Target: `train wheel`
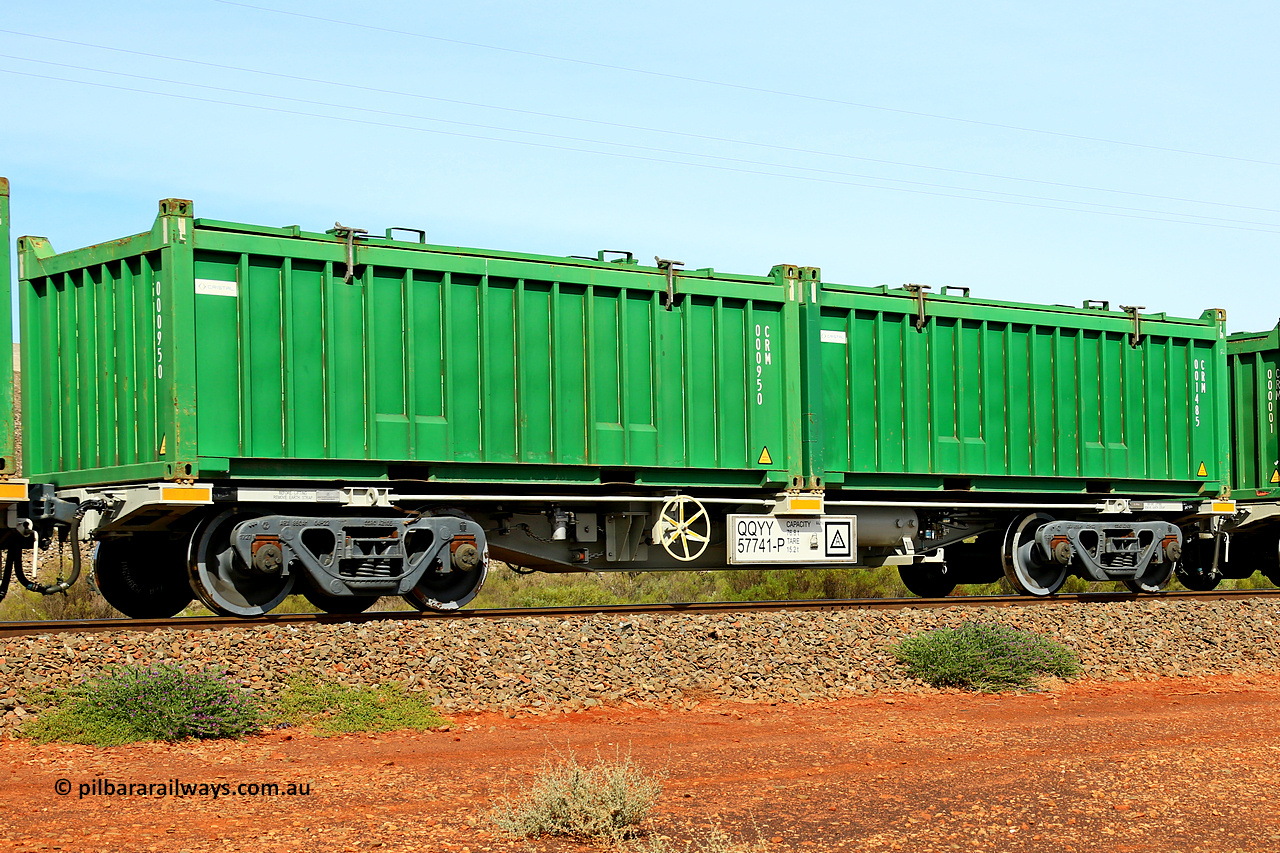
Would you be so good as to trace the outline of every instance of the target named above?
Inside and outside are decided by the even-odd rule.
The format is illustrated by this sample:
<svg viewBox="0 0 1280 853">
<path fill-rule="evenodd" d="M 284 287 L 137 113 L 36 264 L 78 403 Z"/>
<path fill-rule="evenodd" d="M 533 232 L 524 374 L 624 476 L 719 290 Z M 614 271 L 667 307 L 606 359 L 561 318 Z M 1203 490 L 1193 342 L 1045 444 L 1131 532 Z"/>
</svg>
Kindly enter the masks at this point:
<svg viewBox="0 0 1280 853">
<path fill-rule="evenodd" d="M 113 607 L 131 618 L 150 619 L 169 618 L 183 610 L 192 600 L 193 594 L 185 569 L 186 541 L 139 535 L 121 539 L 109 539 L 98 543 L 92 580 L 105 600 Z"/>
<path fill-rule="evenodd" d="M 488 560 L 482 556 L 471 568 L 457 565 L 458 561 L 445 556 L 449 564 L 439 560 L 427 570 L 412 591 L 403 596 L 404 600 L 420 611 L 451 611 L 459 609 L 472 601 L 481 590 L 487 576 Z"/>
<path fill-rule="evenodd" d="M 909 565 L 900 565 L 898 569 L 901 580 L 909 591 L 922 598 L 939 598 L 946 597 L 954 590 L 956 583 L 949 574 L 945 563 L 937 562 L 917 562 Z"/>
<path fill-rule="evenodd" d="M 1131 579 L 1125 579 L 1124 584 L 1131 591 L 1138 594 L 1147 593 L 1157 593 L 1163 590 L 1169 582 L 1174 570 L 1173 563 L 1167 560 L 1159 563 L 1152 561 L 1141 574 Z"/>
<path fill-rule="evenodd" d="M 201 601 L 215 613 L 251 618 L 268 613 L 293 591 L 296 575 L 283 575 L 280 571 L 265 571 L 244 564 L 232 547 L 231 536 L 234 526 L 254 516 L 235 510 L 227 510 L 208 518 L 197 527 L 191 539 L 188 561 L 192 587 Z"/>
<path fill-rule="evenodd" d="M 1177 574 L 1178 580 L 1189 590 L 1206 592 L 1215 589 L 1220 583 L 1223 578 L 1220 574 L 1213 573 L 1203 567 L 1197 568 L 1178 568 Z"/>
<path fill-rule="evenodd" d="M 1178 579 L 1187 589 L 1195 591 L 1210 591 L 1216 588 L 1223 578 L 1222 573 L 1212 571 L 1212 540 L 1202 540 L 1193 535 L 1184 538 L 1182 554 L 1175 571 Z M 1203 547 L 1207 541 L 1210 547 Z"/>
<path fill-rule="evenodd" d="M 961 543 L 946 546 L 945 559 L 948 570 L 947 575 L 958 584 L 992 584 L 1004 579 L 1001 551 L 1002 539 L 998 532 L 981 534 L 976 543 Z"/>
<path fill-rule="evenodd" d="M 1041 526 L 1052 521 L 1052 517 L 1043 513 L 1032 513 L 1013 520 L 1006 531 L 1002 555 L 1005 576 L 1018 592 L 1039 597 L 1051 596 L 1060 589 L 1067 576 L 1067 566 L 1058 562 L 1044 559 L 1035 541 L 1035 533 Z"/>
<path fill-rule="evenodd" d="M 1230 547 L 1231 565 L 1236 571 L 1232 572 L 1232 577 L 1239 577 L 1247 572 L 1250 576 L 1253 571 L 1260 571 L 1273 585 L 1280 586 L 1280 538 L 1274 528 L 1246 536 L 1238 534 L 1233 536 Z"/>
<path fill-rule="evenodd" d="M 303 596 L 313 605 L 326 613 L 340 615 L 354 615 L 365 612 L 378 600 L 378 596 L 338 596 L 322 593 L 309 584 L 305 584 L 302 592 Z"/>
</svg>

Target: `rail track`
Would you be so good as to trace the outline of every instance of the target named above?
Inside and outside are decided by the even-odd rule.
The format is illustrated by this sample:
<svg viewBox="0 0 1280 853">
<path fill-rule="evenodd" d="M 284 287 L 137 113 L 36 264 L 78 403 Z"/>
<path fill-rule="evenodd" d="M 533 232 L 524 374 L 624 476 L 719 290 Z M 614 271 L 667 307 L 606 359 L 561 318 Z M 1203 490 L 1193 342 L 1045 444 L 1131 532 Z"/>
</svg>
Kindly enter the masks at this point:
<svg viewBox="0 0 1280 853">
<path fill-rule="evenodd" d="M 596 615 L 683 614 L 777 611 L 825 611 L 849 609 L 889 610 L 911 608 L 982 607 L 1023 607 L 1134 601 L 1227 600 L 1279 597 L 1280 588 L 1200 592 L 1180 591 L 1154 595 L 1125 593 L 1079 593 L 1040 598 L 1025 596 L 960 596 L 943 598 L 837 599 L 748 602 L 700 602 L 582 606 L 537 608 L 474 609 L 449 612 L 379 611 L 350 615 L 318 613 L 274 614 L 253 619 L 219 616 L 194 616 L 163 619 L 36 620 L 23 622 L 0 622 L 0 639 L 34 634 L 89 633 L 117 631 L 196 630 L 277 625 L 329 624 L 398 621 L 546 618 Z"/>
</svg>

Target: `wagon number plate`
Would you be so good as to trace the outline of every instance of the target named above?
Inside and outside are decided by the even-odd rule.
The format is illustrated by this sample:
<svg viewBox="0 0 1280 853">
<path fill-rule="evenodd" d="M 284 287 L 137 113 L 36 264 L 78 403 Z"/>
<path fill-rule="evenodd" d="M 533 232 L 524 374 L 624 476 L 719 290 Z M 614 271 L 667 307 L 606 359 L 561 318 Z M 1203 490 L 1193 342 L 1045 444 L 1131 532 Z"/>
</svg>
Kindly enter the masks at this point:
<svg viewBox="0 0 1280 853">
<path fill-rule="evenodd" d="M 777 564 L 856 563 L 856 516 L 806 516 L 728 515 L 728 553 L 730 564 L 772 563 Z"/>
</svg>

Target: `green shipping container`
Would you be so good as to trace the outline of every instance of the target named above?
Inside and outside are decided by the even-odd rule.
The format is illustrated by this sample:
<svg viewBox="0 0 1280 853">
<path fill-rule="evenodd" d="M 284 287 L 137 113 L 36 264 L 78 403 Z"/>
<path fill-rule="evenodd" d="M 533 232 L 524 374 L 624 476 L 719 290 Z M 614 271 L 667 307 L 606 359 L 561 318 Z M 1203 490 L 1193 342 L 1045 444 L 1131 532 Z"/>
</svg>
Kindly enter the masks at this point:
<svg viewBox="0 0 1280 853">
<path fill-rule="evenodd" d="M 372 480 L 761 489 L 822 485 L 840 489 L 1210 495 L 1226 489 L 1229 467 L 1226 345 L 1220 311 L 1189 320 L 1102 310 L 1006 303 L 823 283 L 816 268 L 780 266 L 763 278 L 684 269 L 672 277 L 632 261 L 520 255 L 393 240 L 193 219 L 191 202 L 169 199 L 148 233 L 57 255 L 43 237 L 19 240 L 27 476 L 63 487 L 178 478 Z"/>
<path fill-rule="evenodd" d="M 1228 487 L 1229 437 L 1223 312 L 1210 310 L 1194 321 L 1144 313 L 1136 326 L 1133 314 L 1088 307 L 1044 306 L 976 300 L 955 292 L 931 295 L 909 289 L 861 288 L 825 283 L 815 296 L 821 300 L 819 331 L 826 480 L 830 486 L 1030 492 L 1061 492 L 1214 496 Z"/>
<path fill-rule="evenodd" d="M 1280 382 L 1280 326 L 1267 332 L 1232 334 L 1227 339 L 1230 379 L 1234 459 L 1233 470 L 1234 497 L 1239 500 L 1276 499 L 1280 494 L 1280 442 L 1277 438 L 1277 386 Z"/>
<path fill-rule="evenodd" d="M 777 267 L 769 277 L 726 276 L 708 269 L 683 271 L 673 278 L 633 262 L 518 255 L 374 238 L 193 219 L 191 202 L 170 198 L 148 233 L 56 255 L 45 238 L 24 238 L 19 242 L 27 473 L 32 479 L 67 486 L 182 478 L 394 479 L 581 484 L 630 482 L 672 487 L 786 487 L 802 475 L 802 447 L 791 427 L 801 421 L 796 267 Z"/>
</svg>

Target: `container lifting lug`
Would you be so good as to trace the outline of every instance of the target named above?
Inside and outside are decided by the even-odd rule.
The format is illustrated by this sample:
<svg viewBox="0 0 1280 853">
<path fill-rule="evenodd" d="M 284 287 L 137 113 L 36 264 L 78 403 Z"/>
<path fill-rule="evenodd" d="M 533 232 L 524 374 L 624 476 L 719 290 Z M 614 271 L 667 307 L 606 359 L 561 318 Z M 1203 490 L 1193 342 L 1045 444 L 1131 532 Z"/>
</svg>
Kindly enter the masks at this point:
<svg viewBox="0 0 1280 853">
<path fill-rule="evenodd" d="M 1145 306 L 1125 306 L 1121 305 L 1121 310 L 1129 313 L 1133 321 L 1134 329 L 1131 335 L 1131 346 L 1135 348 L 1139 347 L 1142 341 L 1141 323 L 1139 311 L 1145 310 Z"/>
<path fill-rule="evenodd" d="M 343 280 L 344 284 L 349 284 L 354 274 L 355 260 L 355 240 L 368 234 L 368 230 L 343 226 L 340 222 L 335 222 L 335 227 L 329 233 L 346 238 L 346 268 Z"/>
<path fill-rule="evenodd" d="M 917 315 L 915 323 L 915 328 L 919 331 L 923 331 L 926 324 L 926 311 L 925 304 L 926 296 L 925 291 L 931 288 L 927 285 L 911 284 L 902 285 L 905 290 L 915 295 L 917 303 Z"/>
<path fill-rule="evenodd" d="M 667 311 L 672 311 L 675 299 L 675 275 L 677 271 L 676 267 L 682 267 L 684 262 L 680 261 L 665 259 L 655 256 L 655 261 L 659 269 L 665 273 L 666 281 L 665 307 Z"/>
</svg>

